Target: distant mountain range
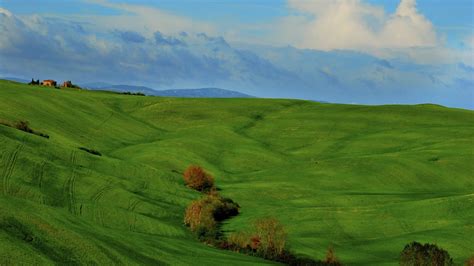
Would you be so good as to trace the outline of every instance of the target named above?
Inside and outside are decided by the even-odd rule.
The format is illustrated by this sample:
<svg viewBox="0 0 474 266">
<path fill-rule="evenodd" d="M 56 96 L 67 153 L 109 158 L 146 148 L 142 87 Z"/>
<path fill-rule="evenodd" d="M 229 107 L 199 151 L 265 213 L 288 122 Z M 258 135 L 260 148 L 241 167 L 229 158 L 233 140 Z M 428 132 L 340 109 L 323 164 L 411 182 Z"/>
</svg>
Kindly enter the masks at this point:
<svg viewBox="0 0 474 266">
<path fill-rule="evenodd" d="M 217 88 L 208 88 L 186 89 L 161 90 L 157 90 L 147 87 L 143 86 L 121 85 L 113 85 L 99 82 L 97 83 L 92 83 L 80 84 L 81 87 L 90 89 L 95 90 L 107 90 L 121 92 L 130 92 L 134 93 L 139 92 L 148 95 L 156 96 L 175 97 L 198 98 L 251 98 L 255 97 L 246 94 L 235 91 Z"/>
<path fill-rule="evenodd" d="M 80 87 L 89 89 L 94 90 L 106 90 L 120 92 L 128 92 L 135 93 L 139 92 L 146 95 L 155 96 L 174 97 L 197 98 L 254 98 L 254 96 L 249 95 L 235 91 L 217 88 L 207 88 L 185 89 L 157 90 L 147 87 L 143 86 L 123 85 L 115 85 L 103 82 L 94 82 L 92 83 L 87 83 L 79 84 Z M 22 83 L 28 83 L 30 80 L 20 78 L 8 77 L 2 77 L 1 79 L 9 80 Z"/>
</svg>

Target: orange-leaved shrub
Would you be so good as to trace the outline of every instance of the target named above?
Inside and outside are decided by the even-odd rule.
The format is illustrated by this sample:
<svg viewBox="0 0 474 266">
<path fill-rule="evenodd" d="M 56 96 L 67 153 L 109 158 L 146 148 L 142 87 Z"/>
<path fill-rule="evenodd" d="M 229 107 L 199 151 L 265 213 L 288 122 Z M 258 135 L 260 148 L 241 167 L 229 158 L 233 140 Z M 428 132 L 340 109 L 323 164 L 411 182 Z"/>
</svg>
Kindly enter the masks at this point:
<svg viewBox="0 0 474 266">
<path fill-rule="evenodd" d="M 212 241 L 217 240 L 220 236 L 220 232 L 218 226 L 218 222 L 219 222 L 233 216 L 237 215 L 239 211 L 239 205 L 231 200 L 232 199 L 223 198 L 216 193 L 211 193 L 200 199 L 193 201 L 188 207 L 185 212 L 184 222 L 191 230 L 197 234 L 198 238 L 204 241 Z"/>
<path fill-rule="evenodd" d="M 474 256 L 471 256 L 465 263 L 466 266 L 474 266 Z"/>
<path fill-rule="evenodd" d="M 285 253 L 286 238 L 287 234 L 283 226 L 276 218 L 267 217 L 255 221 L 253 228 L 246 232 L 239 232 L 230 234 L 228 238 L 229 245 L 232 249 L 240 251 L 257 253 L 256 254 L 267 259 L 277 259 L 286 254 Z"/>
<path fill-rule="evenodd" d="M 183 176 L 185 182 L 187 186 L 191 188 L 199 191 L 206 192 L 211 191 L 214 187 L 214 179 L 210 174 L 206 173 L 202 167 L 198 166 L 191 165 L 184 171 Z"/>
<path fill-rule="evenodd" d="M 261 254 L 264 258 L 275 258 L 279 256 L 284 253 L 287 238 L 287 234 L 282 224 L 275 218 L 270 217 L 268 218 L 263 218 L 255 221 L 254 226 L 254 233 L 252 237 L 252 244 L 256 246 L 257 252 Z"/>
<path fill-rule="evenodd" d="M 327 251 L 326 256 L 323 262 L 326 264 L 324 265 L 329 265 L 338 266 L 342 265 L 337 258 L 335 254 L 334 249 L 332 246 L 330 246 Z"/>
<path fill-rule="evenodd" d="M 252 237 L 249 233 L 245 232 L 234 232 L 230 234 L 229 234 L 227 238 L 227 243 L 229 247 L 227 248 L 237 251 L 244 251 L 251 250 L 251 241 Z"/>
<path fill-rule="evenodd" d="M 228 240 L 230 248 L 235 250 L 254 253 L 257 255 L 267 259 L 278 260 L 286 255 L 285 247 L 287 234 L 282 224 L 277 219 L 269 217 L 270 218 L 263 218 L 255 221 L 253 228 L 246 232 L 233 233 L 229 235 Z"/>
</svg>

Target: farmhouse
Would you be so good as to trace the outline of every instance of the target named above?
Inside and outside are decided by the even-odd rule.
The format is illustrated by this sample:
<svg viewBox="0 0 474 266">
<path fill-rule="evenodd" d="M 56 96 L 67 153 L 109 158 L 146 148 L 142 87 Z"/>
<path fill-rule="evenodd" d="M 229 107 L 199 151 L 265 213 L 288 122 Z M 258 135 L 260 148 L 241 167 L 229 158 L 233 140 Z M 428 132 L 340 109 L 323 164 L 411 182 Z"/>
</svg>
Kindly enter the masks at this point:
<svg viewBox="0 0 474 266">
<path fill-rule="evenodd" d="M 70 81 L 65 81 L 64 83 L 63 81 L 63 86 L 62 87 L 72 88 L 73 86 L 72 82 Z"/>
<path fill-rule="evenodd" d="M 57 82 L 53 80 L 45 80 L 40 84 L 44 86 L 48 86 L 55 87 L 57 84 Z"/>
</svg>

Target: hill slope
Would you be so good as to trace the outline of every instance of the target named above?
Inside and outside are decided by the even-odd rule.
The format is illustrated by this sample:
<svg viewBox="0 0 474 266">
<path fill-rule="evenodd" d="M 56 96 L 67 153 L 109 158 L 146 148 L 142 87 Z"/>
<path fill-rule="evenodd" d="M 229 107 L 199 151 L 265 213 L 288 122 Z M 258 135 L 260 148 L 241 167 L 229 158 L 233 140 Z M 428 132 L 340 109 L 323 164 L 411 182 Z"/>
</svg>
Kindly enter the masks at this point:
<svg viewBox="0 0 474 266">
<path fill-rule="evenodd" d="M 185 206 L 200 195 L 183 187 L 180 172 L 190 164 L 200 164 L 214 174 L 223 194 L 236 200 L 242 207 L 242 214 L 226 223 L 224 230 L 241 229 L 254 218 L 271 215 L 281 220 L 288 230 L 290 248 L 298 253 L 317 258 L 322 258 L 327 247 L 332 244 L 343 262 L 352 265 L 396 265 L 399 252 L 409 241 L 432 242 L 446 248 L 459 263 L 473 253 L 474 239 L 466 236 L 474 235 L 474 195 L 473 166 L 474 112 L 430 105 L 408 106 L 366 106 L 323 104 L 305 101 L 256 99 L 188 99 L 130 96 L 104 92 L 60 90 L 0 81 L 0 120 L 28 120 L 34 130 L 49 134 L 50 140 L 0 125 L 0 264 L 19 263 L 49 263 L 56 261 L 68 263 L 197 264 L 254 264 L 266 261 L 208 247 L 196 241 L 181 224 Z M 84 147 L 100 151 L 103 156 L 98 157 L 78 149 Z"/>
</svg>

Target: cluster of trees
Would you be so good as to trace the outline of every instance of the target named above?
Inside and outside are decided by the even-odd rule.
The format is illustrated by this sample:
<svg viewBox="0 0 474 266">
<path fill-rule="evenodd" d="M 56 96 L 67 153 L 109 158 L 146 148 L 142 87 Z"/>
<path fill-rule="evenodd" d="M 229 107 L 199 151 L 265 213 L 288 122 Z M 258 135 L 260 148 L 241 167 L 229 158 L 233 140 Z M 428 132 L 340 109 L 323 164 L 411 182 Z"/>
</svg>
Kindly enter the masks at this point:
<svg viewBox="0 0 474 266">
<path fill-rule="evenodd" d="M 231 199 L 220 196 L 215 186 L 213 176 L 208 173 L 200 166 L 188 166 L 183 175 L 184 182 L 187 186 L 204 194 L 202 198 L 191 202 L 185 213 L 184 222 L 197 236 L 200 240 L 217 247 L 256 256 L 290 265 L 328 265 L 337 266 L 342 265 L 336 256 L 332 247 L 328 249 L 325 259 L 319 261 L 308 258 L 297 257 L 287 249 L 287 234 L 283 225 L 276 219 L 272 217 L 261 218 L 255 221 L 248 231 L 231 233 L 226 239 L 220 228 L 221 222 L 239 214 L 240 206 Z M 400 255 L 400 265 L 405 266 L 449 266 L 454 265 L 449 253 L 433 244 L 421 244 L 417 242 L 412 242 L 405 246 Z M 474 266 L 474 256 L 466 262 L 466 266 Z"/>
<path fill-rule="evenodd" d="M 185 225 L 189 227 L 191 231 L 195 232 L 198 238 L 202 241 L 212 244 L 216 244 L 221 240 L 222 236 L 220 229 L 219 223 L 226 219 L 236 215 L 239 213 L 239 205 L 230 199 L 221 197 L 218 193 L 213 192 L 198 200 L 193 201 L 186 210 L 184 220 Z"/>
<path fill-rule="evenodd" d="M 220 229 L 219 223 L 229 218 L 238 214 L 240 206 L 232 200 L 228 198 L 221 197 L 214 185 L 214 178 L 201 167 L 199 166 L 189 166 L 183 174 L 183 178 L 187 186 L 204 194 L 202 198 L 191 202 L 185 212 L 184 223 L 197 235 L 200 240 L 211 244 L 215 244 L 221 240 L 222 236 Z"/>
<path fill-rule="evenodd" d="M 136 93 L 127 91 L 126 92 L 122 92 L 121 94 L 128 95 L 143 96 L 145 96 L 145 94 L 141 92 L 134 92 Z"/>
<path fill-rule="evenodd" d="M 227 239 L 221 230 L 221 222 L 239 214 L 240 206 L 231 199 L 220 196 L 215 186 L 213 176 L 208 173 L 200 166 L 190 166 L 183 172 L 183 178 L 185 183 L 188 187 L 203 193 L 203 197 L 190 203 L 185 212 L 184 219 L 184 224 L 202 241 L 217 247 L 256 256 L 290 265 L 331 265 L 335 266 L 342 265 L 337 259 L 332 248 L 329 250 L 325 260 L 321 261 L 317 261 L 309 258 L 298 257 L 289 251 L 287 247 L 287 234 L 282 224 L 275 218 L 269 217 L 256 220 L 250 230 L 231 234 Z"/>
<path fill-rule="evenodd" d="M 31 82 L 28 83 L 28 85 L 40 85 L 41 84 L 39 79 L 37 80 L 32 79 Z"/>
<path fill-rule="evenodd" d="M 415 265 L 424 266 L 450 266 L 454 264 L 452 259 L 446 250 L 440 248 L 433 244 L 428 244 L 430 243 L 423 244 L 416 242 L 412 242 L 405 246 L 403 250 L 400 255 L 400 266 L 411 266 Z"/>
<path fill-rule="evenodd" d="M 228 241 L 228 249 L 230 249 L 247 253 L 254 253 L 261 257 L 272 260 L 276 260 L 285 254 L 287 235 L 283 225 L 276 219 L 272 217 L 268 217 L 266 218 L 262 218 L 255 221 L 252 228 L 246 232 L 238 232 L 230 234 Z"/>
<path fill-rule="evenodd" d="M 316 260 L 305 257 L 297 256 L 290 251 L 287 246 L 287 233 L 282 224 L 276 219 L 272 217 L 267 217 L 256 220 L 251 228 L 245 232 L 237 232 L 230 234 L 227 240 L 225 248 L 247 254 L 256 256 L 290 265 L 321 265 L 341 266 L 342 264 L 337 258 L 333 248 L 329 247 L 326 256 L 324 260 Z"/>
</svg>

